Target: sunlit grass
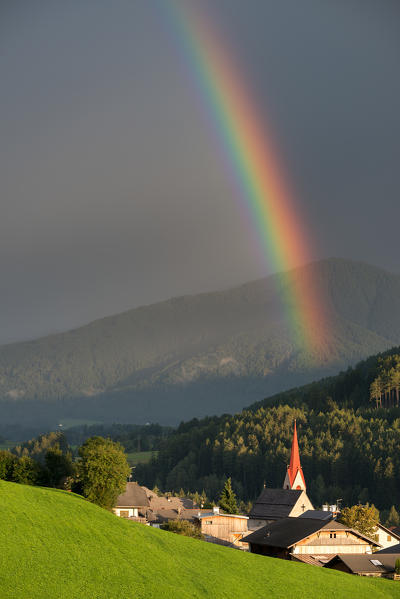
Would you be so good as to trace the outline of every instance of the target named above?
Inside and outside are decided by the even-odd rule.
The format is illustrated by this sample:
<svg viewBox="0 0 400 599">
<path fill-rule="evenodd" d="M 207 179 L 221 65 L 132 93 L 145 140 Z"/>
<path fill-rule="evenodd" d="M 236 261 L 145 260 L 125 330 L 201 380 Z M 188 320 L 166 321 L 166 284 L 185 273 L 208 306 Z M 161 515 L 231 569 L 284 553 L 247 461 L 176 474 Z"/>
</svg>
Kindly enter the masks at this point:
<svg viewBox="0 0 400 599">
<path fill-rule="evenodd" d="M 359 599 L 400 597 L 400 584 L 379 579 L 375 580 L 356 577 L 311 566 L 248 554 L 122 520 L 68 492 L 30 487 L 0 481 L 0 599 L 72 599 L 149 599 L 153 598 L 270 599 Z"/>
</svg>

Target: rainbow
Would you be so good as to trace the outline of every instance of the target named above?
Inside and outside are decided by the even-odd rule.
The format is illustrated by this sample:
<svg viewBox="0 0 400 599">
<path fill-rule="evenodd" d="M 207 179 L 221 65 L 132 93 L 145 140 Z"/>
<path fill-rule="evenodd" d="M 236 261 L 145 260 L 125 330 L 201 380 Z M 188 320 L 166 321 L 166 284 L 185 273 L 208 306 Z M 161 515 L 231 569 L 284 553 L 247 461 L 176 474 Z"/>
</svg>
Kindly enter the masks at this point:
<svg viewBox="0 0 400 599">
<path fill-rule="evenodd" d="M 260 118 L 256 105 L 230 51 L 217 33 L 213 31 L 213 24 L 194 9 L 194 2 L 167 0 L 165 4 L 170 23 L 175 31 L 191 74 L 207 108 L 212 126 L 222 145 L 224 157 L 233 173 L 240 195 L 248 210 L 264 255 L 273 270 L 284 273 L 283 290 L 286 310 L 296 342 L 314 354 L 322 344 L 323 339 L 326 335 L 323 305 L 309 268 L 301 269 L 300 274 L 296 267 L 310 263 L 312 254 L 306 242 L 306 238 L 286 181 L 279 164 L 271 133 L 267 129 L 264 119 Z"/>
</svg>

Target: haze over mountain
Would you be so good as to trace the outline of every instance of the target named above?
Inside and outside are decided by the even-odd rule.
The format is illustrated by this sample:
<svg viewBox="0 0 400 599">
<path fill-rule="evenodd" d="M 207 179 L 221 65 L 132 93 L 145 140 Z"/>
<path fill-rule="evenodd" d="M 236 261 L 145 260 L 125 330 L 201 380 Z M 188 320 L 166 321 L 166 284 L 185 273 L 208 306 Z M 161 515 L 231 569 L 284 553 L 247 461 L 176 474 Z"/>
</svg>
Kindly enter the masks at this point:
<svg viewBox="0 0 400 599">
<path fill-rule="evenodd" d="M 281 307 L 286 283 L 285 277 L 274 275 L 225 291 L 176 298 L 95 321 L 78 329 L 28 342 L 7 345 L 0 347 L 0 415 L 6 422 L 22 422 L 40 419 L 53 422 L 60 418 L 70 417 L 117 421 L 175 423 L 188 418 L 236 411 L 271 394 L 335 373 L 369 355 L 400 344 L 400 276 L 366 264 L 338 259 L 330 259 L 307 265 L 322 288 L 331 331 L 316 359 L 312 361 L 304 350 L 296 346 Z"/>
</svg>

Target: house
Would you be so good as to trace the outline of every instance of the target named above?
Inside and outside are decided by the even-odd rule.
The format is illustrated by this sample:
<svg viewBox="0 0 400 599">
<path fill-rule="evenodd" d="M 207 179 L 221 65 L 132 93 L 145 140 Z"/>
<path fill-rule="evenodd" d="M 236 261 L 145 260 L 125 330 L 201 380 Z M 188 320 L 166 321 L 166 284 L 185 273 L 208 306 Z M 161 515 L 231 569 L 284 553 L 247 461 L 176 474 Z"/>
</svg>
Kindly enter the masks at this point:
<svg viewBox="0 0 400 599">
<path fill-rule="evenodd" d="M 294 427 L 294 431 L 291 450 L 290 463 L 285 474 L 283 488 L 279 489 L 264 488 L 260 495 L 254 503 L 249 515 L 248 530 L 254 530 L 266 524 L 283 518 L 299 516 L 308 510 L 313 510 L 312 504 L 306 493 L 306 484 L 300 461 L 296 424 L 295 420 Z"/>
<path fill-rule="evenodd" d="M 126 518 L 135 518 L 143 520 L 145 517 L 146 510 L 149 508 L 150 504 L 149 500 L 145 491 L 138 483 L 134 482 L 127 482 L 125 492 L 118 496 L 116 502 L 113 512 L 118 516 Z"/>
<path fill-rule="evenodd" d="M 347 554 L 339 554 L 331 558 L 324 566 L 326 568 L 338 570 L 342 572 L 364 576 L 381 577 L 394 577 L 396 560 L 400 558 L 400 553 L 393 554 L 377 552 L 373 555 L 359 554 L 355 555 Z"/>
<path fill-rule="evenodd" d="M 371 554 L 380 545 L 372 539 L 334 520 L 327 521 L 313 518 L 297 517 L 289 517 L 275 521 L 255 531 L 242 540 L 249 543 L 251 552 L 268 556 L 301 561 L 318 565 L 322 565 L 335 555 L 340 554 Z"/>
<path fill-rule="evenodd" d="M 161 509 L 148 515 L 148 519 L 151 526 L 158 527 L 172 520 L 185 520 L 197 526 L 198 526 L 206 541 L 247 550 L 248 544 L 242 542 L 243 537 L 247 535 L 248 531 L 247 522 L 249 517 L 241 515 L 220 513 L 219 507 L 214 507 L 212 511 L 209 509 Z"/>
<path fill-rule="evenodd" d="M 378 543 L 382 546 L 384 550 L 386 549 L 390 549 L 396 545 L 400 543 L 400 535 L 393 530 L 386 527 L 379 523 L 376 528 L 374 535 Z"/>
<path fill-rule="evenodd" d="M 382 549 L 376 552 L 378 554 L 386 554 L 386 553 L 390 554 L 399 553 L 400 555 L 400 542 L 399 544 L 393 545 Z"/>
<path fill-rule="evenodd" d="M 247 535 L 248 531 L 248 517 L 242 515 L 221 513 L 218 507 L 214 507 L 212 512 L 203 513 L 197 517 L 201 532 L 204 536 L 206 541 L 214 543 L 226 545 L 239 548 L 244 550 L 248 550 L 248 544 L 243 541 L 243 537 Z"/>
<path fill-rule="evenodd" d="M 189 509 L 193 509 L 193 516 L 198 513 L 198 509 L 194 509 L 194 504 L 192 500 L 173 496 L 164 496 L 160 497 L 148 488 L 140 486 L 137 482 L 128 482 L 124 493 L 118 496 L 113 512 L 118 516 L 132 519 L 133 518 L 138 521 L 156 526 L 171 519 L 176 519 L 180 516 L 182 512 Z"/>
</svg>

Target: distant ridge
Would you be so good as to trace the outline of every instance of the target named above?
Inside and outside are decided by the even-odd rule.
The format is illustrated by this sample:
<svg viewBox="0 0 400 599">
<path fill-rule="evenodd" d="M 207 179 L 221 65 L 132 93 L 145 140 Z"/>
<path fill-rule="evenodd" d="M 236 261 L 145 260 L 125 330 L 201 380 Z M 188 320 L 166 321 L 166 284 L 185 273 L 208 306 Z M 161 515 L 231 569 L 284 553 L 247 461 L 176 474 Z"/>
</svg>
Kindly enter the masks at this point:
<svg viewBox="0 0 400 599">
<path fill-rule="evenodd" d="M 334 258 L 310 264 L 298 270 L 299 277 L 306 268 L 320 284 L 333 335 L 324 342 L 314 362 L 301 348 L 295 346 L 281 309 L 285 278 L 275 275 L 223 291 L 176 298 L 102 319 L 68 332 L 49 336 L 33 341 L 0 346 L 0 416 L 11 423 L 35 419 L 70 417 L 117 421 L 175 423 L 188 418 L 235 411 L 268 395 L 335 373 L 367 356 L 400 344 L 400 276 L 367 264 Z"/>
</svg>

